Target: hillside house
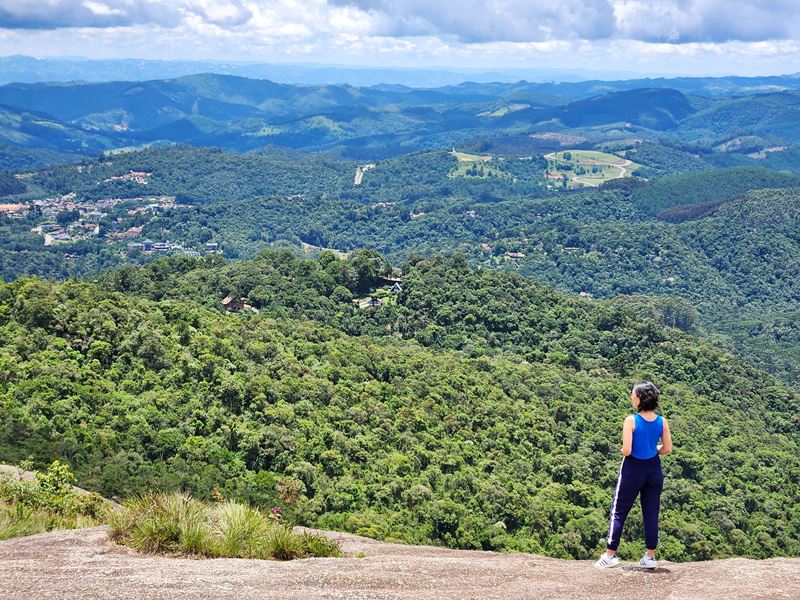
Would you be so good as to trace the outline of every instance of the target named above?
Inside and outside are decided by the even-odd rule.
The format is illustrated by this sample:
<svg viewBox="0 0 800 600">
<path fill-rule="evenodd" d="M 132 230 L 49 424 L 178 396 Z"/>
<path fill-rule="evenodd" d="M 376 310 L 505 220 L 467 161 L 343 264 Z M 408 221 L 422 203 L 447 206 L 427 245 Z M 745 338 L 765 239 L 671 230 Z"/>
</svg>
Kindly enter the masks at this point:
<svg viewBox="0 0 800 600">
<path fill-rule="evenodd" d="M 395 293 L 399 293 L 402 292 L 402 288 L 399 282 L 396 282 L 389 288 L 391 292 Z"/>
<path fill-rule="evenodd" d="M 513 259 L 521 259 L 525 257 L 525 254 L 521 252 L 514 252 L 508 251 L 510 252 L 506 252 L 506 256 Z"/>
<path fill-rule="evenodd" d="M 371 297 L 363 300 L 359 303 L 359 308 L 362 309 L 375 308 L 382 305 L 382 299 L 375 297 Z"/>
<path fill-rule="evenodd" d="M 379 285 L 388 285 L 390 286 L 396 283 L 402 283 L 402 277 L 400 277 L 400 273 L 398 269 L 394 269 L 391 275 L 385 276 L 380 276 L 377 278 Z"/>
<path fill-rule="evenodd" d="M 228 312 L 234 312 L 249 311 L 257 314 L 260 311 L 255 307 L 247 303 L 247 298 L 242 298 L 236 299 L 229 294 L 221 302 L 224 308 Z"/>
<path fill-rule="evenodd" d="M 229 312 L 238 312 L 244 309 L 246 302 L 245 298 L 234 299 L 230 294 L 222 300 L 222 304 L 225 310 Z"/>
</svg>

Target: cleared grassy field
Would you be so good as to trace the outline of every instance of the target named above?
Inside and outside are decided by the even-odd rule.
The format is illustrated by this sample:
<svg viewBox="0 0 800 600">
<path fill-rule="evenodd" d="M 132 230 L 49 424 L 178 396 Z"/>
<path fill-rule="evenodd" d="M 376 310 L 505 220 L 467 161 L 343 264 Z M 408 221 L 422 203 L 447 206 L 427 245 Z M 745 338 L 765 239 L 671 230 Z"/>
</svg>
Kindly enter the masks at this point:
<svg viewBox="0 0 800 600">
<path fill-rule="evenodd" d="M 492 164 L 493 162 L 492 157 L 460 152 L 453 150 L 450 154 L 456 157 L 459 161 L 457 167 L 447 175 L 451 178 L 463 177 L 467 178 L 487 178 L 491 177 L 510 178 L 510 175 Z"/>
<path fill-rule="evenodd" d="M 568 187 L 596 187 L 609 180 L 630 176 L 640 165 L 616 155 L 597 151 L 585 150 L 566 150 L 545 155 L 548 165 L 548 173 L 565 174 L 569 179 Z"/>
<path fill-rule="evenodd" d="M 484 156 L 462 152 L 456 151 L 454 150 L 450 153 L 457 158 L 459 162 L 486 162 L 491 160 L 491 156 Z"/>
</svg>

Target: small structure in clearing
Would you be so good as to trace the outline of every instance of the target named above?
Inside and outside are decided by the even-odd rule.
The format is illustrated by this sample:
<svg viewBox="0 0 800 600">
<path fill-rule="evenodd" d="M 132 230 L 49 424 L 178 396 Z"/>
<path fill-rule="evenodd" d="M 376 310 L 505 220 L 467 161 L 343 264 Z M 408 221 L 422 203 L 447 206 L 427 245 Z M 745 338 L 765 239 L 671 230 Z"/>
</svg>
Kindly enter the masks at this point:
<svg viewBox="0 0 800 600">
<path fill-rule="evenodd" d="M 224 309 L 228 312 L 235 312 L 248 311 L 257 313 L 260 311 L 253 306 L 247 303 L 247 298 L 242 298 L 236 299 L 230 294 L 221 301 Z"/>
<path fill-rule="evenodd" d="M 382 305 L 383 303 L 382 299 L 374 296 L 361 300 L 358 305 L 360 309 L 375 308 Z"/>
</svg>

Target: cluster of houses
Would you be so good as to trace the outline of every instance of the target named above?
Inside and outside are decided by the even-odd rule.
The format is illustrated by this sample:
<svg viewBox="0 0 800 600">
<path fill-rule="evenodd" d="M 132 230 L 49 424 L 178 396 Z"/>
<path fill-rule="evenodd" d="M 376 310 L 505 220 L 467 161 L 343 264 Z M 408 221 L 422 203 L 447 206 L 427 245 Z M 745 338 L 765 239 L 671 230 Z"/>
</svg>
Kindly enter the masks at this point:
<svg viewBox="0 0 800 600">
<path fill-rule="evenodd" d="M 146 185 L 148 182 L 148 178 L 152 173 L 141 171 L 134 171 L 132 170 L 125 174 L 116 176 L 115 175 L 102 181 L 104 182 L 123 181 L 131 181 L 141 185 Z"/>
<path fill-rule="evenodd" d="M 25 204 L 12 203 L 7 203 L 5 204 L 0 204 L 0 213 L 7 216 L 11 218 L 17 218 L 22 219 L 29 209 L 29 206 Z"/>
<path fill-rule="evenodd" d="M 44 238 L 44 245 L 48 246 L 59 243 L 71 243 L 80 240 L 99 236 L 99 223 L 91 222 L 77 222 L 66 226 L 62 226 L 55 223 L 44 223 L 34 227 L 31 231 L 40 235 Z"/>
<path fill-rule="evenodd" d="M 128 243 L 127 247 L 129 252 L 137 251 L 145 254 L 149 254 L 161 252 L 168 252 L 172 251 L 179 252 L 187 256 L 198 257 L 204 254 L 212 254 L 221 253 L 218 242 L 207 242 L 202 250 L 186 247 L 180 243 L 172 243 L 168 241 L 157 242 L 149 239 L 140 242 L 134 242 Z"/>
<path fill-rule="evenodd" d="M 124 230 L 111 233 L 106 236 L 107 243 L 112 243 L 120 240 L 129 239 L 134 239 L 139 238 L 141 234 L 143 229 L 142 227 L 131 227 Z"/>
<path fill-rule="evenodd" d="M 106 216 L 108 210 L 122 203 L 140 203 L 144 205 L 128 211 L 129 216 L 139 213 L 154 212 L 160 209 L 171 208 L 175 207 L 175 196 L 141 196 L 125 198 L 105 198 L 97 200 L 78 200 L 75 191 L 61 196 L 34 200 L 29 207 L 40 212 L 43 216 L 54 219 L 59 212 L 79 210 L 82 219 L 90 218 L 97 220 Z"/>
<path fill-rule="evenodd" d="M 145 206 L 128 211 L 129 214 L 152 211 L 162 208 L 169 208 L 175 205 L 175 196 L 158 196 L 127 198 L 106 198 L 94 201 L 79 201 L 75 191 L 61 196 L 34 200 L 30 205 L 14 205 L 14 210 L 19 213 L 30 210 L 36 211 L 48 220 L 33 228 L 32 231 L 44 237 L 44 244 L 68 243 L 99 236 L 100 232 L 99 222 L 107 215 L 109 210 L 124 202 L 147 202 Z M 131 227 L 125 230 L 113 232 L 106 237 L 106 243 L 112 244 L 120 240 L 136 238 L 141 234 L 141 227 Z M 77 214 L 77 219 L 67 224 L 59 224 L 55 222 L 59 214 L 66 211 Z M 121 219 L 117 218 L 115 224 L 121 223 Z"/>
</svg>

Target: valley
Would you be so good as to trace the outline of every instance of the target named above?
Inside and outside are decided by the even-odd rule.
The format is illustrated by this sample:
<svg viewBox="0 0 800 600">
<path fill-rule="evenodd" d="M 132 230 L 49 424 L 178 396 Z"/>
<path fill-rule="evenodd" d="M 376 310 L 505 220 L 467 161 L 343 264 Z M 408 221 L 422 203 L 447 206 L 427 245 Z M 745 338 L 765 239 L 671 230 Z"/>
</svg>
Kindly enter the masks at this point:
<svg viewBox="0 0 800 600">
<path fill-rule="evenodd" d="M 800 161 L 798 78 L 687 78 L 565 83 L 466 83 L 427 88 L 392 85 L 291 84 L 220 74 L 134 81 L 10 83 L 0 87 L 0 339 L 0 462 L 45 467 L 57 459 L 70 462 L 81 487 L 124 499 L 152 490 L 181 490 L 212 503 L 229 499 L 280 509 L 289 522 L 397 543 L 498 552 L 587 560 L 603 551 L 609 499 L 619 466 L 619 426 L 629 410 L 630 382 L 647 378 L 659 382 L 679 451 L 664 460 L 663 551 L 674 563 L 736 557 L 768 559 L 800 553 L 800 494 Z M 618 550 L 627 561 L 645 549 L 633 535 Z M 628 527 L 638 536 L 643 520 L 635 508 Z M 702 567 L 669 567 L 688 577 Z"/>
</svg>

